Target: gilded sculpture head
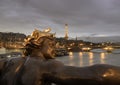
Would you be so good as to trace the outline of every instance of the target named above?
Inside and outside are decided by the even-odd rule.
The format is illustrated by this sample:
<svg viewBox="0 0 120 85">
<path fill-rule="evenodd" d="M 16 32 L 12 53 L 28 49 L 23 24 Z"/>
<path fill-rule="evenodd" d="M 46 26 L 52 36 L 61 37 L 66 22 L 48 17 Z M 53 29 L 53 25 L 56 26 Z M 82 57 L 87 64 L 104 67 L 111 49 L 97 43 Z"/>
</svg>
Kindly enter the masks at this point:
<svg viewBox="0 0 120 85">
<path fill-rule="evenodd" d="M 54 42 L 55 36 L 54 38 L 55 34 L 49 33 L 51 29 L 49 27 L 48 29 L 41 31 L 40 31 L 36 29 L 33 31 L 31 35 L 28 35 L 24 41 L 25 41 L 24 46 L 25 46 L 25 50 L 24 55 L 26 56 L 31 55 L 32 51 L 36 49 L 39 49 L 42 54 L 43 54 L 45 58 L 53 58 L 55 53 L 54 52 L 55 48 L 54 50 L 55 44 L 55 40 Z"/>
</svg>

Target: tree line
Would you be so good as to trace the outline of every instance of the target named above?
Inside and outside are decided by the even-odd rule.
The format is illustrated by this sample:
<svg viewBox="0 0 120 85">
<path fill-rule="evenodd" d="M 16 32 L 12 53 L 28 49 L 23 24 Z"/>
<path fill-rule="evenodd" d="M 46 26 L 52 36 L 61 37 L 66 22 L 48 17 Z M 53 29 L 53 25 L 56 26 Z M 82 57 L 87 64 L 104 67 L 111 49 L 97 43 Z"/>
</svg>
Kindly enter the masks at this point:
<svg viewBox="0 0 120 85">
<path fill-rule="evenodd" d="M 25 37 L 26 37 L 26 35 L 21 33 L 17 33 L 9 32 L 0 32 L 0 42 L 23 42 Z"/>
</svg>

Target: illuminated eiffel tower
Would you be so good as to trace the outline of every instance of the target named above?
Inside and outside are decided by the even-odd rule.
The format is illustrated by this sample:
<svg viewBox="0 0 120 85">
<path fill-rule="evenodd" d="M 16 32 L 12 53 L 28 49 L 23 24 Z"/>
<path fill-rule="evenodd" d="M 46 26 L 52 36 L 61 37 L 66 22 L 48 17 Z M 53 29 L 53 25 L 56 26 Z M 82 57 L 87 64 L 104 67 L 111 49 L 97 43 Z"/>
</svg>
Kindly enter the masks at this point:
<svg viewBox="0 0 120 85">
<path fill-rule="evenodd" d="M 65 24 L 65 37 L 64 37 L 67 41 L 68 39 L 68 24 Z"/>
</svg>

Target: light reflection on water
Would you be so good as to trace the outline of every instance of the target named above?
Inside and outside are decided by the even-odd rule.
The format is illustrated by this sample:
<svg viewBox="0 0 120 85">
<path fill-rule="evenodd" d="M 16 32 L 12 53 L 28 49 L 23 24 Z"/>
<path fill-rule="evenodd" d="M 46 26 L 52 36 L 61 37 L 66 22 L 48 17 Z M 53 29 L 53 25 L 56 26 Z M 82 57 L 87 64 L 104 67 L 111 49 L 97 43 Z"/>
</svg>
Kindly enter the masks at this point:
<svg viewBox="0 0 120 85">
<path fill-rule="evenodd" d="M 87 53 L 89 54 L 89 65 L 93 65 L 93 61 L 95 61 L 93 59 L 94 57 L 92 52 Z"/>
<path fill-rule="evenodd" d="M 58 58 L 56 59 L 62 62 L 67 65 L 72 66 L 80 66 L 78 67 L 88 66 L 96 64 L 108 64 L 120 66 L 120 61 L 119 63 L 120 57 L 120 53 L 115 54 L 117 53 L 111 53 L 101 52 L 97 53 L 93 52 L 71 52 L 70 51 L 69 56 L 56 57 Z"/>
<path fill-rule="evenodd" d="M 83 53 L 81 52 L 79 52 L 79 62 L 80 60 L 79 65 L 82 66 L 83 66 Z"/>
<path fill-rule="evenodd" d="M 101 64 L 105 64 L 105 53 L 100 53 L 100 62 Z"/>
<path fill-rule="evenodd" d="M 73 52 L 69 52 L 69 59 L 71 67 L 73 64 L 74 66 L 73 58 L 74 60 L 74 57 Z"/>
<path fill-rule="evenodd" d="M 96 64 L 109 64 L 113 65 L 120 66 L 120 48 L 119 50 L 115 50 L 113 53 L 99 52 L 69 52 L 69 55 L 67 56 L 57 57 L 56 59 L 62 62 L 66 65 L 73 66 L 80 66 L 78 67 L 88 66 Z M 23 50 L 19 49 L 8 49 L 10 50 L 6 49 L 8 50 L 3 49 L 1 51 L 0 49 L 0 53 L 4 53 L 15 52 L 23 52 Z"/>
</svg>

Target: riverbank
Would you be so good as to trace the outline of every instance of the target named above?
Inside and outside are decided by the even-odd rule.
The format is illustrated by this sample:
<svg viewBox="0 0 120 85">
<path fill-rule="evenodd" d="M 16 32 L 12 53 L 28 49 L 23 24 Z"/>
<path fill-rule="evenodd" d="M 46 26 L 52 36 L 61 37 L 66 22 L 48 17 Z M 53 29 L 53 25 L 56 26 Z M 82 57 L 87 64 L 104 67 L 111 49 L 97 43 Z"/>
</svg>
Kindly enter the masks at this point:
<svg viewBox="0 0 120 85">
<path fill-rule="evenodd" d="M 17 57 L 22 56 L 22 53 L 20 52 L 12 52 L 8 53 L 0 54 L 0 59 L 4 58 Z"/>
</svg>

